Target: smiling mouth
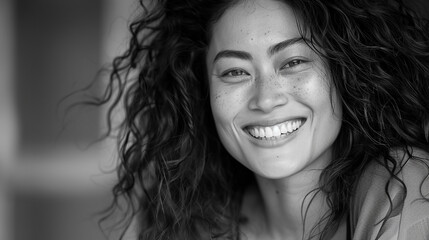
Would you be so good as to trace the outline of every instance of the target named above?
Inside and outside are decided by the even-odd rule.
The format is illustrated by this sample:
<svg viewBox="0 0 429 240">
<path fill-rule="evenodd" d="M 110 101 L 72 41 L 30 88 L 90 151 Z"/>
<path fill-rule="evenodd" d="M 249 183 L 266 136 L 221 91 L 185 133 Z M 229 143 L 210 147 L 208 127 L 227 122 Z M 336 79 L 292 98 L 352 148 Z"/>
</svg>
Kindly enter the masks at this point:
<svg viewBox="0 0 429 240">
<path fill-rule="evenodd" d="M 296 131 L 305 123 L 306 119 L 304 118 L 298 118 L 300 119 L 295 119 L 286 121 L 272 126 L 248 126 L 243 129 L 251 136 L 256 139 L 263 140 L 275 140 L 291 134 Z"/>
</svg>

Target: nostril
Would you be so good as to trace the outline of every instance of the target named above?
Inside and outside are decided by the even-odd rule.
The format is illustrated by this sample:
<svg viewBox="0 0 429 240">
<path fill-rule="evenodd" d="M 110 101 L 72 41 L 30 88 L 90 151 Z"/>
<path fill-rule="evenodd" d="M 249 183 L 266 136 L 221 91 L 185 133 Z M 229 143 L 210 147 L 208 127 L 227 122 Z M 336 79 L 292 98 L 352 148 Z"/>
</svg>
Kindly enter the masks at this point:
<svg viewBox="0 0 429 240">
<path fill-rule="evenodd" d="M 264 112 L 270 112 L 277 107 L 286 104 L 288 101 L 286 94 L 276 93 L 272 91 L 271 92 L 267 92 L 262 94 L 260 93 L 256 95 L 250 100 L 249 104 L 249 108 L 252 110 L 260 110 Z"/>
</svg>

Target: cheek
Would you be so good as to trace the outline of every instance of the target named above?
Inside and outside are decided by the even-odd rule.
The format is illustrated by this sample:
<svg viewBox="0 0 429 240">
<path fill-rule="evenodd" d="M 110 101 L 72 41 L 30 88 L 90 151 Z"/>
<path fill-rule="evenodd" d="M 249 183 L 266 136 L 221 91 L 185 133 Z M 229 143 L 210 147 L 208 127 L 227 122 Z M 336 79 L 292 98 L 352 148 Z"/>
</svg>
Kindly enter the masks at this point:
<svg viewBox="0 0 429 240">
<path fill-rule="evenodd" d="M 237 107 L 233 104 L 235 103 L 234 99 L 231 95 L 231 93 L 228 89 L 222 88 L 218 86 L 211 86 L 210 93 L 210 99 L 213 116 L 218 132 L 221 135 L 226 132 L 230 132 L 230 128 L 232 124 Z"/>
<path fill-rule="evenodd" d="M 303 104 L 313 108 L 315 104 L 319 104 L 320 100 L 324 98 L 323 97 L 325 91 L 323 88 L 323 84 L 319 83 L 324 80 L 319 77 L 320 76 L 313 74 L 315 73 L 303 73 L 299 75 L 294 77 L 291 80 L 291 86 L 288 88 L 291 89 L 290 94 L 299 102 L 303 103 Z"/>
<path fill-rule="evenodd" d="M 325 84 L 321 86 L 312 93 L 313 110 L 314 116 L 316 123 L 315 128 L 315 140 L 319 140 L 316 144 L 320 144 L 323 146 L 331 146 L 337 137 L 341 127 L 342 120 L 342 111 L 340 103 L 335 90 L 330 90 L 328 86 Z"/>
<path fill-rule="evenodd" d="M 240 112 L 242 108 L 241 104 L 243 101 L 239 93 L 238 95 L 238 91 L 234 91 L 229 88 L 224 88 L 217 86 L 211 86 L 210 93 L 210 100 L 212 111 L 213 116 L 219 138 L 225 148 L 236 160 L 243 159 L 243 154 L 242 149 L 240 146 L 235 127 L 234 122 L 235 119 Z"/>
<path fill-rule="evenodd" d="M 212 84 L 210 87 L 210 101 L 213 114 L 214 118 L 215 118 L 216 124 L 221 124 L 219 123 L 225 124 L 227 120 L 230 125 L 235 116 L 237 116 L 244 106 L 245 101 L 244 96 L 240 88 L 234 88 L 234 86 L 227 86 Z"/>
<path fill-rule="evenodd" d="M 227 118 L 228 114 L 230 110 L 227 103 L 228 103 L 228 98 L 227 100 L 228 95 L 227 92 L 218 88 L 211 86 L 210 91 L 210 99 L 213 116 L 215 120 L 216 124 L 218 124 L 218 121 Z"/>
<path fill-rule="evenodd" d="M 291 88 L 292 91 L 291 94 L 300 101 L 312 108 L 312 110 L 316 112 L 320 111 L 325 112 L 329 106 L 331 112 L 332 109 L 331 106 L 331 101 L 329 85 L 329 80 L 330 78 L 324 71 L 320 70 L 311 72 L 303 73 L 293 79 L 293 84 Z M 337 101 L 333 99 L 333 103 Z"/>
</svg>

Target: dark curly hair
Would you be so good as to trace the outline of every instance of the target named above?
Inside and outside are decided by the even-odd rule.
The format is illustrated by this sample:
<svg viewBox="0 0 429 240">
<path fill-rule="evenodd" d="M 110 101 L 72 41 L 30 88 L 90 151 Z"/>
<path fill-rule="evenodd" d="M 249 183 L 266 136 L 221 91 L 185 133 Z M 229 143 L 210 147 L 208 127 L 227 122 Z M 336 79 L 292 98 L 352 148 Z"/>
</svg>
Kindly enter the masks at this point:
<svg viewBox="0 0 429 240">
<path fill-rule="evenodd" d="M 229 155 L 220 142 L 216 132 L 210 107 L 207 75 L 205 61 L 212 26 L 228 8 L 244 0 L 161 0 L 148 2 L 140 0 L 142 13 L 130 26 L 131 37 L 127 51 L 114 60 L 109 84 L 100 105 L 113 99 L 108 116 L 123 101 L 126 116 L 120 127 L 119 145 L 120 161 L 117 169 L 119 180 L 113 189 L 114 199 L 111 206 L 106 210 L 104 220 L 125 204 L 122 221 L 126 229 L 134 217 L 139 219 L 139 239 L 210 239 L 214 238 L 237 239 L 239 234 L 240 211 L 243 194 L 246 187 L 254 182 L 253 174 Z M 320 54 L 329 64 L 334 88 L 338 90 L 343 108 L 342 125 L 339 135 L 334 144 L 334 158 L 322 173 L 320 179 L 320 188 L 314 190 L 325 193 L 330 210 L 319 223 L 323 228 L 322 233 L 312 235 L 323 239 L 330 232 L 335 230 L 339 222 L 349 209 L 349 204 L 358 181 L 366 166 L 371 162 L 377 162 L 391 174 L 386 187 L 386 194 L 389 199 L 388 186 L 392 181 L 400 181 L 406 193 L 406 185 L 396 176 L 406 161 L 417 161 L 413 154 L 413 147 L 429 152 L 429 26 L 427 20 L 419 17 L 399 0 L 284 0 L 300 17 L 298 22 L 301 36 L 310 36 L 306 43 Z M 400 149 L 407 154 L 407 158 L 400 161 L 391 156 L 392 149 Z"/>
</svg>

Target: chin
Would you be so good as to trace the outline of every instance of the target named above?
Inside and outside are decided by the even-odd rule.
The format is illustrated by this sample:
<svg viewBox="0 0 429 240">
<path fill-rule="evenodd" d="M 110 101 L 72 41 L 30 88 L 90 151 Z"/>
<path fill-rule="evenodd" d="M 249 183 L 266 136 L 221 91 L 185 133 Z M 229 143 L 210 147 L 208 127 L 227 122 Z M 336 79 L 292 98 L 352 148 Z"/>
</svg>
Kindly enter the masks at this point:
<svg viewBox="0 0 429 240">
<path fill-rule="evenodd" d="M 253 160 L 248 158 L 249 161 L 244 165 L 247 167 L 258 176 L 270 179 L 277 179 L 286 178 L 294 175 L 302 171 L 308 165 L 308 161 L 304 158 L 303 159 L 297 158 L 292 159 L 287 157 L 281 156 L 270 156 L 270 157 L 254 159 Z"/>
</svg>

